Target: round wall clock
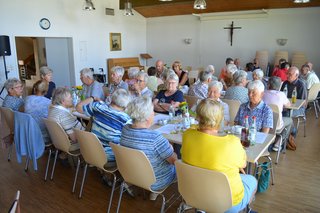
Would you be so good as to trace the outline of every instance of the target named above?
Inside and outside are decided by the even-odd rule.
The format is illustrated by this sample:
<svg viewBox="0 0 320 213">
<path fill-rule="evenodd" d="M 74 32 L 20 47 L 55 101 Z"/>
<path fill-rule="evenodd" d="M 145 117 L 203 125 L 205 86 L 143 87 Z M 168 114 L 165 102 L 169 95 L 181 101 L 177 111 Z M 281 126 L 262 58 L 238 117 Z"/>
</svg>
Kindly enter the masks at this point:
<svg viewBox="0 0 320 213">
<path fill-rule="evenodd" d="M 49 20 L 50 19 L 44 18 L 42 18 L 39 23 L 40 27 L 45 30 L 48 30 L 50 28 L 51 24 Z"/>
</svg>

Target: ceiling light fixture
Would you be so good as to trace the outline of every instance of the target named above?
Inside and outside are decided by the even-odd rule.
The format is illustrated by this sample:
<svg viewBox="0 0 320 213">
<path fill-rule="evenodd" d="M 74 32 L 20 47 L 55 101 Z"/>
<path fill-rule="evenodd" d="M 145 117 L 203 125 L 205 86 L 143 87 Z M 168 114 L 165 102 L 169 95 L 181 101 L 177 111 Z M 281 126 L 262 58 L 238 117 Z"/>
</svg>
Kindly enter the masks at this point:
<svg viewBox="0 0 320 213">
<path fill-rule="evenodd" d="M 311 1 L 309 0 L 295 0 L 292 2 L 297 3 L 309 3 Z"/>
<path fill-rule="evenodd" d="M 85 0 L 84 4 L 83 5 L 83 10 L 89 11 L 94 10 L 95 10 L 95 8 L 92 2 L 92 0 Z"/>
<path fill-rule="evenodd" d="M 127 16 L 133 16 L 134 14 L 132 11 L 132 3 L 128 1 L 124 3 L 125 5 L 125 10 L 124 15 Z"/>
<path fill-rule="evenodd" d="M 206 1 L 204 0 L 195 0 L 194 5 L 194 9 L 206 9 Z"/>
</svg>

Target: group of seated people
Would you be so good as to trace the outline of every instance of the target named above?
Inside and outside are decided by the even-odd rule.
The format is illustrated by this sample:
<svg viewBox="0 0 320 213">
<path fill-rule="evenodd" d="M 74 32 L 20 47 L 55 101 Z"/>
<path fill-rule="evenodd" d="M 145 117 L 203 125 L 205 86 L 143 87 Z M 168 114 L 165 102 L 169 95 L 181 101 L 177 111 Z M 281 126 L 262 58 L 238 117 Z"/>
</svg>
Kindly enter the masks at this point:
<svg viewBox="0 0 320 213">
<path fill-rule="evenodd" d="M 148 72 L 132 69 L 129 74 L 129 80 L 123 81 L 124 69 L 118 66 L 111 68 L 111 81 L 106 92 L 100 83 L 94 80 L 92 71 L 86 68 L 81 70 L 80 77 L 83 84 L 83 93 L 86 98 L 74 106 L 71 91 L 63 87 L 56 88 L 52 80 L 52 71 L 47 67 L 43 68 L 41 74 L 42 79 L 34 85 L 33 95 L 29 96 L 24 100 L 20 98 L 23 92 L 23 84 L 17 79 L 9 79 L 5 84 L 8 94 L 4 101 L 2 106 L 29 113 L 36 119 L 40 127 L 45 131 L 42 118 L 49 118 L 60 124 L 70 138 L 72 150 L 80 149 L 74 134 L 74 129 L 85 129 L 70 109 L 74 107 L 79 112 L 92 118 L 91 132 L 97 136 L 103 146 L 109 161 L 116 161 L 109 143 L 111 142 L 143 151 L 150 161 L 155 173 L 156 181 L 152 186 L 152 190 L 161 190 L 176 179 L 174 163 L 179 155 L 185 163 L 203 168 L 220 171 L 226 174 L 231 186 L 233 207 L 225 212 L 238 212 L 245 208 L 254 196 L 257 186 L 257 181 L 252 175 L 240 174 L 246 164 L 246 154 L 238 138 L 232 135 L 217 134 L 223 125 L 244 125 L 245 116 L 249 116 L 249 124 L 253 116 L 257 118 L 256 123 L 257 131 L 268 133 L 273 127 L 273 117 L 272 110 L 268 104 L 274 104 L 278 106 L 281 112 L 283 108 L 289 105 L 293 89 L 297 88 L 297 99 L 306 99 L 307 91 L 307 86 L 299 77 L 299 69 L 291 66 L 287 72 L 287 80 L 282 83 L 281 78 L 274 76 L 269 79 L 266 87 L 263 81 L 263 72 L 259 69 L 255 69 L 252 75 L 252 80 L 248 84 L 246 71 L 239 70 L 232 60 L 228 59 L 228 64 L 219 81 L 213 76 L 215 68 L 211 65 L 199 73 L 199 78 L 193 85 L 189 85 L 187 72 L 182 70 L 180 62 L 175 61 L 172 66 L 173 70 L 166 69 L 162 61 L 158 60 L 155 67 L 149 68 Z M 184 99 L 183 94 L 178 88 L 183 85 L 190 86 L 189 95 L 194 95 L 201 99 L 194 108 L 199 125 L 199 129 L 189 129 L 183 133 L 181 153 L 175 153 L 173 147 L 162 134 L 149 128 L 154 124 L 154 113 L 168 113 L 171 107 L 177 108 Z M 240 100 L 241 104 L 234 121 L 230 121 L 229 106 L 220 99 L 223 88 L 227 88 L 225 98 Z M 281 121 L 277 128 L 280 128 L 284 125 L 290 129 L 292 125 L 292 119 L 280 116 Z M 288 90 L 287 98 L 282 91 L 285 86 Z M 162 89 L 155 96 L 154 93 L 162 84 Z M 151 194 L 150 198 L 155 199 L 157 195 Z M 49 139 L 48 134 L 43 133 L 45 137 Z M 298 114 L 303 111 L 293 112 Z"/>
</svg>

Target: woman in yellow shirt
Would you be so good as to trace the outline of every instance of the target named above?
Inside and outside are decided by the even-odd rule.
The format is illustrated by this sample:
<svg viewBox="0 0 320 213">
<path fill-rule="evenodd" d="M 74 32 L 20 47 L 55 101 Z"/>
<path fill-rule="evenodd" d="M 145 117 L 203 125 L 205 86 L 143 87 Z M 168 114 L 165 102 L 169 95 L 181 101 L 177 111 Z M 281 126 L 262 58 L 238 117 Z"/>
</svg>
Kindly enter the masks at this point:
<svg viewBox="0 0 320 213">
<path fill-rule="evenodd" d="M 252 175 L 239 174 L 239 170 L 242 170 L 246 165 L 246 153 L 241 144 L 240 139 L 233 135 L 227 135 L 223 136 L 218 134 L 218 132 L 223 115 L 223 109 L 219 102 L 209 99 L 204 99 L 198 104 L 196 111 L 199 122 L 199 129 L 188 129 L 183 135 L 182 150 L 181 148 L 182 159 L 185 163 L 207 169 L 223 172 L 228 178 L 232 193 L 232 201 L 233 207 L 225 212 L 229 212 L 228 213 L 241 211 L 250 203 L 256 191 L 257 185 L 256 179 Z"/>
</svg>

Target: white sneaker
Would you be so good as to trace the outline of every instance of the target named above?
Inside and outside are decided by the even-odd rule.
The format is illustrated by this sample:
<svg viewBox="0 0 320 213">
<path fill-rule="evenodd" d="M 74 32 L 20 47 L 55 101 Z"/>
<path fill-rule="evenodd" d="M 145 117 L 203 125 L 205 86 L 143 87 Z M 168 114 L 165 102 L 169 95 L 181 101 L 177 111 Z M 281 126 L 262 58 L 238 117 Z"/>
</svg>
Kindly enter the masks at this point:
<svg viewBox="0 0 320 213">
<path fill-rule="evenodd" d="M 157 193 L 151 192 L 149 196 L 149 199 L 153 201 L 155 201 L 157 198 L 159 194 L 160 193 Z"/>
</svg>

